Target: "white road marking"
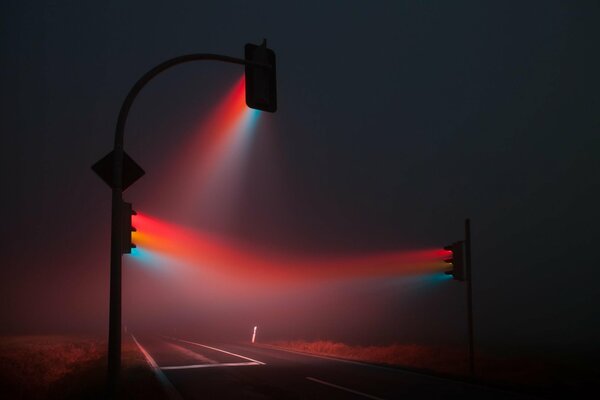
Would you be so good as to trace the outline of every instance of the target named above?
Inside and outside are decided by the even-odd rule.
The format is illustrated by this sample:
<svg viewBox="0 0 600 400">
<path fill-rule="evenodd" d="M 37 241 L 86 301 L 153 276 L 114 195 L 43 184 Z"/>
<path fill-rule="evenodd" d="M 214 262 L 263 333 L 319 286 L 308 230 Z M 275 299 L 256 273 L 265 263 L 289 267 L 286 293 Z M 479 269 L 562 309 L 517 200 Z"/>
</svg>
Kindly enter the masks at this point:
<svg viewBox="0 0 600 400">
<path fill-rule="evenodd" d="M 227 363 L 205 364 L 186 365 L 180 366 L 171 366 L 161 367 L 162 370 L 171 370 L 188 369 L 203 368 L 226 367 L 248 366 L 257 365 L 263 365 L 256 362 L 244 362 L 240 363 Z"/>
<path fill-rule="evenodd" d="M 317 354 L 303 351 L 299 351 L 272 345 L 264 344 L 255 344 L 255 346 L 275 350 L 291 353 L 308 357 L 312 357 L 345 363 L 354 364 L 372 368 L 383 369 L 397 372 L 399 370 L 397 368 L 387 367 L 379 365 L 371 364 L 359 361 L 352 360 Z M 416 372 L 410 371 L 405 372 L 421 375 L 425 375 Z"/>
<path fill-rule="evenodd" d="M 203 355 L 190 350 L 181 346 L 172 343 L 168 343 L 167 342 L 168 346 L 185 355 L 196 360 L 204 362 L 210 364 L 218 364 L 218 362 L 207 357 Z"/>
<path fill-rule="evenodd" d="M 328 386 L 352 393 L 367 398 L 375 400 L 385 400 L 382 398 L 371 395 L 358 391 L 331 383 L 314 378 L 310 377 L 306 377 L 306 379 Z"/>
<path fill-rule="evenodd" d="M 244 359 L 251 361 L 260 365 L 266 365 L 266 363 L 238 354 L 230 352 L 224 350 L 209 346 L 194 342 L 176 338 L 169 338 L 171 339 L 186 343 L 187 343 L 203 347 L 217 351 L 218 351 L 231 355 Z"/>
<path fill-rule="evenodd" d="M 133 334 L 131 334 L 134 341 L 144 356 L 163 387 L 166 393 L 168 398 L 172 400 L 182 400 L 182 398 L 173 385 L 162 371 L 158 365 L 148 352 L 142 347 Z"/>
<path fill-rule="evenodd" d="M 302 351 L 291 350 L 289 349 L 277 346 L 264 344 L 254 344 L 254 346 L 291 353 L 304 356 L 325 359 L 345 363 L 353 364 L 376 369 L 380 369 L 403 374 L 419 376 L 419 377 L 434 380 L 455 384 L 458 383 L 462 385 L 485 390 L 491 390 L 512 395 L 516 393 L 508 390 L 497 388 L 492 388 L 483 384 L 480 384 L 459 379 L 454 379 L 436 375 L 430 373 L 414 371 L 409 369 L 411 367 L 404 367 L 400 366 L 395 368 L 386 366 L 351 360 L 315 354 Z"/>
<path fill-rule="evenodd" d="M 154 369 L 159 368 L 157 364 L 153 358 L 151 356 L 141 345 L 137 340 L 133 334 L 131 334 L 132 337 L 134 341 L 138 347 L 145 357 L 150 366 Z"/>
</svg>

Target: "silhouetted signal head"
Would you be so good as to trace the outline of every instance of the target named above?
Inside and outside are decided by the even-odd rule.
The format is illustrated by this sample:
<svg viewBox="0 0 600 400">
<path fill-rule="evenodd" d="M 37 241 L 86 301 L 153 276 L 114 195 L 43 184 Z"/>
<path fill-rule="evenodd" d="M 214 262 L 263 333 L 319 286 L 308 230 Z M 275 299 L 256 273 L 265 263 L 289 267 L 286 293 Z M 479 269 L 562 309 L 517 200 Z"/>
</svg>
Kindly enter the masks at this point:
<svg viewBox="0 0 600 400">
<path fill-rule="evenodd" d="M 245 65 L 245 78 L 246 100 L 247 106 L 251 108 L 269 112 L 275 112 L 277 108 L 276 67 L 275 53 L 266 47 L 266 38 L 261 45 L 245 44 L 245 59 L 262 65 Z"/>
<path fill-rule="evenodd" d="M 443 249 L 451 252 L 451 256 L 443 261 L 450 264 L 452 268 L 444 273 L 448 275 L 452 275 L 454 279 L 461 281 L 465 281 L 464 253 L 463 255 L 463 241 L 458 241 L 444 247 Z"/>
<path fill-rule="evenodd" d="M 121 250 L 122 254 L 130 254 L 132 249 L 137 247 L 132 241 L 132 232 L 137 232 L 136 228 L 132 224 L 132 216 L 138 214 L 132 207 L 132 203 L 123 202 L 122 217 L 122 246 Z"/>
</svg>

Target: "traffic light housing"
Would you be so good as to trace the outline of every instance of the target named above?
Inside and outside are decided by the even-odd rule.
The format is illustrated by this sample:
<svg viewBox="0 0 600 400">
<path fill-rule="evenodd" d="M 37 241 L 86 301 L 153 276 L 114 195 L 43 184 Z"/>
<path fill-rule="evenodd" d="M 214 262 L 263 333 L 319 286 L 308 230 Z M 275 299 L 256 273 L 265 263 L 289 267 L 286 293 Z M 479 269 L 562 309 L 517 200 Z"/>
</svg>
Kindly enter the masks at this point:
<svg viewBox="0 0 600 400">
<path fill-rule="evenodd" d="M 132 232 L 136 232 L 136 228 L 132 224 L 132 216 L 137 215 L 136 211 L 132 209 L 132 204 L 127 202 L 123 202 L 122 219 L 122 254 L 130 254 L 133 248 L 136 248 L 136 246 L 132 241 Z"/>
<path fill-rule="evenodd" d="M 463 241 L 458 241 L 444 247 L 443 249 L 451 252 L 451 256 L 443 261 L 453 266 L 451 267 L 453 268 L 445 272 L 448 275 L 452 275 L 454 279 L 461 281 L 465 281 L 466 277 L 465 270 L 464 254 L 463 249 Z"/>
<path fill-rule="evenodd" d="M 275 112 L 277 108 L 276 77 L 276 66 L 275 53 L 270 49 L 266 47 L 266 40 L 265 38 L 260 46 L 252 44 L 245 44 L 245 60 L 262 65 L 245 64 L 245 79 L 246 101 L 247 106 L 254 109 L 270 112 Z"/>
</svg>

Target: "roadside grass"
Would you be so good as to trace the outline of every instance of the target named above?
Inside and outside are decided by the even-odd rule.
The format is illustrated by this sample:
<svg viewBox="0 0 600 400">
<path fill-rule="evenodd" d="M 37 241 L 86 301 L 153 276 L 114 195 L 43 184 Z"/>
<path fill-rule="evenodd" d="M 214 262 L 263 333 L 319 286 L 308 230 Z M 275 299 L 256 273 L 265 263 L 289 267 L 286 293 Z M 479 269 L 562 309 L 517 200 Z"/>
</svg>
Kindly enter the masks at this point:
<svg viewBox="0 0 600 400">
<path fill-rule="evenodd" d="M 106 368 L 107 364 L 106 351 L 106 341 L 93 337 L 86 336 L 48 335 L 0 337 L 0 393 L 3 399 L 105 399 Z M 136 345 L 130 338 L 123 336 L 121 385 L 119 399 L 166 399 L 163 390 Z"/>
<path fill-rule="evenodd" d="M 566 393 L 582 393 L 598 384 L 599 373 L 596 367 L 582 363 L 561 363 L 554 360 L 531 359 L 512 357 L 478 356 L 476 360 L 477 381 L 510 389 L 560 396 Z M 468 380 L 468 366 L 465 351 L 458 351 L 454 349 L 413 344 L 395 344 L 384 346 L 359 346 L 329 341 L 296 341 L 277 341 L 270 344 L 275 346 L 303 352 L 396 367 L 406 368 L 449 377 Z"/>
</svg>

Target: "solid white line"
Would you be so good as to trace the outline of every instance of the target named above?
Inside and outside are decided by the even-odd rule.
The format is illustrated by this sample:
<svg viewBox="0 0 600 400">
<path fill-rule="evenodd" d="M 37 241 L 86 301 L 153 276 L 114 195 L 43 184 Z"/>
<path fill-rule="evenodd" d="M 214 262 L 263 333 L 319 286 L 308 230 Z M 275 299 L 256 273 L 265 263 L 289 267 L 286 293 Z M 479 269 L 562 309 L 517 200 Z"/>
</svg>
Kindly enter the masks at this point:
<svg viewBox="0 0 600 400">
<path fill-rule="evenodd" d="M 229 352 L 224 350 L 209 346 L 198 343 L 176 338 L 170 338 L 176 340 L 177 340 L 181 342 L 192 344 L 210 349 L 228 354 L 254 362 L 260 365 L 266 365 L 266 363 L 247 357 L 235 353 Z"/>
<path fill-rule="evenodd" d="M 384 399 L 358 391 L 348 388 L 327 382 L 314 378 L 310 377 L 306 377 L 306 379 L 322 384 L 328 386 L 332 387 L 345 391 L 374 400 L 384 400 Z"/>
<path fill-rule="evenodd" d="M 255 362 L 245 362 L 241 363 L 229 363 L 207 364 L 184 365 L 182 366 L 171 366 L 161 367 L 161 370 L 171 370 L 188 369 L 203 368 L 226 367 L 248 366 L 257 365 L 262 365 Z"/>
<path fill-rule="evenodd" d="M 159 366 L 151 356 L 141 345 L 137 340 L 133 334 L 131 334 L 134 341 L 144 356 L 163 387 L 166 393 L 168 398 L 172 400 L 181 400 L 183 399 L 179 393 L 161 370 Z"/>
<path fill-rule="evenodd" d="M 159 368 L 158 365 L 148 352 L 145 350 L 137 340 L 133 334 L 131 334 L 132 337 L 134 341 L 138 347 L 145 357 L 150 366 L 154 369 Z"/>
<path fill-rule="evenodd" d="M 198 361 L 199 361 L 210 364 L 218 364 L 218 362 L 198 353 L 176 344 L 172 343 L 167 343 L 168 346 L 185 355 Z"/>
</svg>

